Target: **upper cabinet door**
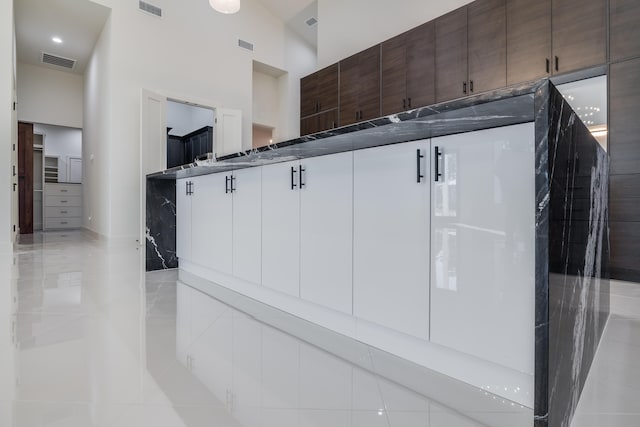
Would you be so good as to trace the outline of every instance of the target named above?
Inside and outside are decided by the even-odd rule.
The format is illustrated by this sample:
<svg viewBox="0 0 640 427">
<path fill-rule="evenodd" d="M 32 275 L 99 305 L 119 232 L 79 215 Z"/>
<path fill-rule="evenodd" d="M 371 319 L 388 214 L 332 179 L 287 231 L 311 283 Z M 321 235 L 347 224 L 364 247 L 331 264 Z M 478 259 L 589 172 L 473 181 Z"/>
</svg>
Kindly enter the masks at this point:
<svg viewBox="0 0 640 427">
<path fill-rule="evenodd" d="M 610 0 L 610 58 L 611 62 L 640 55 L 640 24 L 640 2 L 635 0 Z"/>
<path fill-rule="evenodd" d="M 432 139 L 432 158 L 438 162 L 431 183 L 431 341 L 502 365 L 532 375 L 534 366 L 534 306 L 535 212 L 534 123 L 516 125 L 441 137 Z"/>
<path fill-rule="evenodd" d="M 416 28 L 408 32 L 406 38 L 407 47 L 406 52 L 407 56 L 406 61 L 406 85 L 407 107 L 410 109 L 433 104 L 435 101 L 435 23 L 431 21 Z"/>
<path fill-rule="evenodd" d="M 442 102 L 465 96 L 468 92 L 467 83 L 468 74 L 467 25 L 467 7 L 462 7 L 447 14 L 435 20 L 436 32 L 436 54 L 435 58 L 436 76 L 436 102 Z"/>
<path fill-rule="evenodd" d="M 337 108 L 338 106 L 338 64 L 334 64 L 317 72 L 317 90 L 318 112 L 321 112 Z"/>
<path fill-rule="evenodd" d="M 507 85 L 539 79 L 549 75 L 551 71 L 551 0 L 506 0 L 507 24 Z"/>
<path fill-rule="evenodd" d="M 381 44 L 381 89 L 382 93 L 381 106 L 383 116 L 388 115 L 407 110 L 406 82 L 407 68 L 407 38 L 406 33 L 393 38 Z"/>
<path fill-rule="evenodd" d="M 360 84 L 359 61 L 358 56 L 352 56 L 340 62 L 340 77 L 339 82 L 340 92 L 340 125 L 345 126 L 359 121 L 359 106 L 358 99 Z"/>
<path fill-rule="evenodd" d="M 553 73 L 563 73 L 606 63 L 606 0 L 552 0 L 552 13 L 553 69 Z"/>
<path fill-rule="evenodd" d="M 314 73 L 302 78 L 300 81 L 300 115 L 303 117 L 317 113 L 318 85 L 318 73 Z"/>
<path fill-rule="evenodd" d="M 380 116 L 380 46 L 377 45 L 366 50 L 359 54 L 360 86 L 359 97 L 360 117 L 360 121 L 376 118 Z"/>
<path fill-rule="evenodd" d="M 468 47 L 469 89 L 470 93 L 479 93 L 506 86 L 506 13 L 505 0 L 476 0 L 468 5 Z"/>
</svg>

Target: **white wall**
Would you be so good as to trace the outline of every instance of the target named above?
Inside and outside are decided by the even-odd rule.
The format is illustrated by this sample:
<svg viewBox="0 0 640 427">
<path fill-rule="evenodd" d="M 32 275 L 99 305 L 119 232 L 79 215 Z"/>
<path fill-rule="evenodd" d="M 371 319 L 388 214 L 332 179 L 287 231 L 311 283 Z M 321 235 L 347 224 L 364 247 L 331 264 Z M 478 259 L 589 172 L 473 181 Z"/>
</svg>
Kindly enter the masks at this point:
<svg viewBox="0 0 640 427">
<path fill-rule="evenodd" d="M 284 24 L 256 0 L 244 0 L 239 14 L 223 15 L 212 10 L 206 1 L 194 0 L 177 2 L 172 0 L 155 0 L 154 4 L 163 8 L 163 19 L 153 17 L 139 11 L 136 3 L 125 0 L 96 0 L 112 10 L 109 25 L 108 71 L 88 69 L 85 81 L 85 101 L 85 165 L 93 171 L 84 176 L 89 180 L 86 191 L 93 193 L 85 211 L 93 219 L 86 224 L 89 228 L 112 239 L 135 241 L 138 235 L 139 199 L 140 89 L 144 88 L 164 94 L 171 98 L 191 101 L 200 104 L 241 110 L 243 115 L 243 147 L 250 148 L 252 144 L 252 60 L 258 61 L 288 71 L 284 63 L 297 64 L 294 60 L 286 60 L 286 40 L 288 36 Z M 237 46 L 238 37 L 255 44 L 254 52 L 243 50 Z M 296 129 L 299 114 L 296 106 L 286 124 Z M 298 86 L 300 72 L 290 73 L 289 87 Z M 93 106 L 93 102 L 100 102 L 108 110 L 106 114 Z M 98 96 L 101 78 L 109 91 Z M 88 159 L 92 152 L 95 156 L 93 163 Z"/>
<path fill-rule="evenodd" d="M 253 85 L 252 93 L 253 99 L 253 123 L 255 123 L 271 127 L 277 127 L 280 115 L 280 102 L 278 86 L 278 78 L 254 70 L 252 83 Z"/>
<path fill-rule="evenodd" d="M 68 182 L 67 174 L 68 162 L 69 157 L 82 157 L 82 130 L 80 129 L 50 125 L 34 124 L 34 133 L 44 135 L 44 152 L 45 156 L 59 156 L 59 175 L 58 173 L 59 182 Z"/>
<path fill-rule="evenodd" d="M 471 2 L 472 0 L 426 1 L 424 0 L 398 0 L 391 2 L 384 0 L 318 0 L 318 68 L 322 68 L 383 41 Z"/>
<path fill-rule="evenodd" d="M 109 148 L 111 137 L 111 84 L 110 80 L 111 72 L 111 17 L 105 24 L 101 35 L 96 44 L 94 51 L 85 71 L 84 82 L 84 115 L 83 138 L 83 196 L 84 227 L 104 236 L 110 236 L 110 192 L 111 182 Z"/>
<path fill-rule="evenodd" d="M 14 160 L 14 154 L 11 144 L 16 143 L 15 116 L 13 112 L 14 90 L 14 61 L 13 0 L 0 0 L 0 51 L 0 190 L 0 255 L 10 253 L 13 247 L 14 193 L 12 189 L 12 164 Z"/>
<path fill-rule="evenodd" d="M 83 128 L 83 77 L 79 75 L 18 62 L 17 67 L 18 89 L 18 120 L 27 122 L 51 124 L 70 127 Z"/>
</svg>

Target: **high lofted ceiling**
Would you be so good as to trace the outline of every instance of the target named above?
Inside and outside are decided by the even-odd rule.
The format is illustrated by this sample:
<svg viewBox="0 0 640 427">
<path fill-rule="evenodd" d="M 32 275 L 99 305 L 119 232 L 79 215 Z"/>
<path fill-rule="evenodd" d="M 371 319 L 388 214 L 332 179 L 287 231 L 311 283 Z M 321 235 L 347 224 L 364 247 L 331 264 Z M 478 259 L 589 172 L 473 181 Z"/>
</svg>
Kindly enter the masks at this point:
<svg viewBox="0 0 640 427">
<path fill-rule="evenodd" d="M 89 1 L 69 0 L 16 0 L 15 5 L 15 15 L 17 58 L 20 62 L 62 70 L 66 69 L 42 63 L 42 52 L 78 61 L 73 69 L 68 71 L 79 74 L 83 74 L 96 42 L 110 13 L 109 9 Z M 58 44 L 52 41 L 53 36 L 62 39 L 62 43 Z"/>
<path fill-rule="evenodd" d="M 17 57 L 20 62 L 79 74 L 83 74 L 96 42 L 109 15 L 110 9 L 87 0 L 15 0 L 15 12 Z M 305 23 L 310 18 L 317 18 L 317 0 L 256 0 L 263 4 L 269 11 L 279 18 L 291 29 L 313 47 L 317 46 L 317 25 L 310 26 Z M 64 58 L 72 59 L 77 61 L 74 69 L 70 70 L 41 62 L 43 52 Z M 52 37 L 59 37 L 63 42 L 59 44 L 52 41 Z"/>
</svg>

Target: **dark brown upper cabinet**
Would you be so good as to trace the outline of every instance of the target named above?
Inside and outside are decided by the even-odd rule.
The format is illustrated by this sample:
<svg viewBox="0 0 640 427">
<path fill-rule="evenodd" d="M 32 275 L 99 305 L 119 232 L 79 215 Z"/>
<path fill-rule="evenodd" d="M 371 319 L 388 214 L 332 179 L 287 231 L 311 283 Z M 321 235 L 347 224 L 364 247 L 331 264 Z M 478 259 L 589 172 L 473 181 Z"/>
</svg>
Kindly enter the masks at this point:
<svg viewBox="0 0 640 427">
<path fill-rule="evenodd" d="M 341 126 L 375 118 L 380 116 L 380 45 L 375 46 L 350 57 L 340 62 L 340 112 L 339 116 Z"/>
<path fill-rule="evenodd" d="M 435 20 L 436 47 L 435 58 L 436 102 L 441 102 L 465 96 L 468 92 L 467 81 L 468 77 L 467 20 L 467 7 L 465 6 L 440 17 Z"/>
<path fill-rule="evenodd" d="M 338 106 L 338 64 L 334 64 L 301 79 L 300 87 L 301 95 L 301 117 L 305 117 L 310 115 L 337 108 Z"/>
<path fill-rule="evenodd" d="M 440 102 L 506 86 L 506 13 L 505 0 L 476 0 L 476 1 L 436 19 L 436 101 Z"/>
<path fill-rule="evenodd" d="M 506 0 L 507 29 L 507 85 L 539 79 L 551 74 L 551 0 Z"/>
<path fill-rule="evenodd" d="M 477 0 L 467 6 L 468 24 L 468 45 L 469 89 L 471 93 L 488 91 L 506 86 L 506 5 L 505 0 Z"/>
<path fill-rule="evenodd" d="M 338 109 L 333 109 L 328 111 L 305 117 L 300 120 L 300 135 L 303 136 L 327 130 L 337 127 L 337 123 Z"/>
<path fill-rule="evenodd" d="M 606 63 L 606 0 L 552 0 L 552 39 L 553 55 L 551 59 L 553 73 L 558 74 Z"/>
<path fill-rule="evenodd" d="M 418 107 L 433 104 L 435 100 L 435 26 L 433 22 L 429 22 L 382 43 L 381 48 L 381 88 L 382 92 L 381 107 L 383 116 Z"/>
<path fill-rule="evenodd" d="M 610 58 L 612 62 L 631 57 L 640 56 L 640 1 L 634 0 L 610 0 Z"/>
</svg>

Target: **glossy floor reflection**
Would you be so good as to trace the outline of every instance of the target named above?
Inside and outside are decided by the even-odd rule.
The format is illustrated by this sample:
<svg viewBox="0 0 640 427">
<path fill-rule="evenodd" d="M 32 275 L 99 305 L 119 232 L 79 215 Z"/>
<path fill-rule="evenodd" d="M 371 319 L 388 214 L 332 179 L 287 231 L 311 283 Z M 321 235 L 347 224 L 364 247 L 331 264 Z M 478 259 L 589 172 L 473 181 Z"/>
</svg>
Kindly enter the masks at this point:
<svg viewBox="0 0 640 427">
<path fill-rule="evenodd" d="M 177 280 L 177 271 L 144 274 L 142 253 L 135 247 L 109 247 L 78 232 L 41 234 L 20 245 L 14 255 L 4 256 L 0 261 L 0 320 L 0 426 L 27 427 L 110 427 L 222 427 L 226 426 L 249 427 L 419 427 L 532 426 L 532 411 L 442 376 L 424 372 L 385 353 L 322 330 L 243 297 L 221 290 L 219 300 Z"/>
</svg>

